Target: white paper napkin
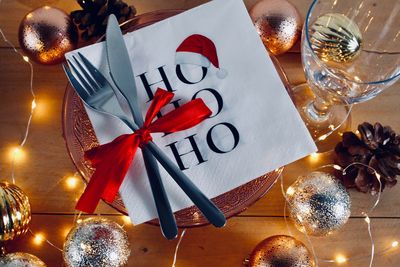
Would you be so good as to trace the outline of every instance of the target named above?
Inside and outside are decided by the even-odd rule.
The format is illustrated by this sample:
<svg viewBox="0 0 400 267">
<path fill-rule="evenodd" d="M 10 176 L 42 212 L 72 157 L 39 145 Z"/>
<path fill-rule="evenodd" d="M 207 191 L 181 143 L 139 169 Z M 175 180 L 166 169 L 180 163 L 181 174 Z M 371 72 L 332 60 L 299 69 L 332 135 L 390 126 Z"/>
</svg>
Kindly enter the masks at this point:
<svg viewBox="0 0 400 267">
<path fill-rule="evenodd" d="M 210 198 L 220 195 L 275 169 L 294 161 L 316 151 L 315 145 L 287 93 L 253 25 L 242 0 L 215 0 L 150 26 L 125 35 L 126 44 L 130 53 L 131 61 L 136 78 L 140 106 L 144 115 L 150 103 L 143 77 L 147 79 L 153 93 L 159 87 L 169 89 L 159 70 L 164 71 L 169 83 L 175 94 L 174 99 L 181 105 L 189 101 L 197 93 L 213 111 L 213 116 L 192 129 L 164 136 L 160 134 L 152 134 L 155 142 L 174 162 L 173 147 L 178 151 L 185 167 L 184 171 L 203 192 Z M 137 224 L 156 218 L 157 214 L 141 155 L 138 152 L 120 190 L 125 205 L 133 222 Z M 87 110 L 100 144 L 108 143 L 120 135 L 130 132 L 128 128 L 120 122 L 93 111 Z M 207 47 L 208 51 L 189 53 L 178 56 L 182 73 L 187 80 L 194 84 L 186 84 L 177 76 L 177 54 L 183 54 L 176 49 L 183 43 L 185 39 L 194 34 L 208 38 L 215 46 L 214 50 L 202 39 L 195 45 Z M 163 181 L 174 212 L 192 205 L 190 200 L 169 176 L 160 165 Z M 104 74 L 108 73 L 104 43 L 98 43 L 78 50 L 90 59 L 94 65 L 99 67 Z M 189 63 L 200 58 L 200 64 L 209 64 L 205 78 L 200 82 L 194 83 L 202 78 L 203 68 Z M 228 75 L 221 80 L 217 76 L 219 70 L 225 71 Z M 166 112 L 174 108 L 171 104 L 161 112 Z M 193 151 L 194 141 L 198 149 L 197 156 Z M 219 65 L 215 66 L 213 57 L 217 57 Z M 236 131 L 240 136 L 235 138 L 232 132 Z M 66 54 L 69 59 L 76 51 Z M 217 104 L 223 102 L 222 108 Z"/>
</svg>

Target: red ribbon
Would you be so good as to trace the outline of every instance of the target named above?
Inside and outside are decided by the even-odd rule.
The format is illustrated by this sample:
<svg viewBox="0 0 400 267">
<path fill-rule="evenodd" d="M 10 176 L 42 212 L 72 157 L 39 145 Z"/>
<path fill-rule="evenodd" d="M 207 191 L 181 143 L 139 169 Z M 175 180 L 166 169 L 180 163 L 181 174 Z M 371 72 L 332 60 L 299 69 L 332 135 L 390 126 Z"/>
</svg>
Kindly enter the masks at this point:
<svg viewBox="0 0 400 267">
<path fill-rule="evenodd" d="M 118 137 L 111 142 L 91 149 L 85 152 L 84 156 L 86 160 L 90 161 L 92 166 L 96 169 L 90 180 L 84 192 L 76 205 L 76 209 L 88 213 L 93 213 L 97 205 L 101 198 L 108 202 L 112 202 L 115 198 L 129 168 L 134 158 L 138 147 L 142 147 L 152 140 L 151 133 L 159 132 L 168 133 L 181 131 L 192 127 L 200 123 L 211 115 L 211 111 L 201 99 L 195 99 L 168 113 L 162 117 L 152 122 L 161 108 L 168 104 L 172 99 L 174 94 L 165 90 L 158 88 L 146 115 L 143 127 L 131 134 L 122 135 Z"/>
</svg>

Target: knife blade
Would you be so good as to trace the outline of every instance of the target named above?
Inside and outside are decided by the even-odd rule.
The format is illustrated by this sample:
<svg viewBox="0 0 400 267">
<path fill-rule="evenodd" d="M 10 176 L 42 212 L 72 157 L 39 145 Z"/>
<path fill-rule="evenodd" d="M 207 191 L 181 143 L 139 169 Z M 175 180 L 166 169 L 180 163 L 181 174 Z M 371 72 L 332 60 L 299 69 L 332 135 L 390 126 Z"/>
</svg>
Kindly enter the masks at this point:
<svg viewBox="0 0 400 267">
<path fill-rule="evenodd" d="M 125 42 L 117 20 L 114 15 L 110 15 L 106 32 L 106 45 L 108 64 L 110 69 L 110 73 L 112 78 L 119 88 L 121 92 L 127 100 L 132 112 L 135 121 L 138 126 L 142 128 L 143 120 L 137 101 L 137 90 L 134 76 L 129 54 L 125 44 Z"/>
<path fill-rule="evenodd" d="M 139 127 L 143 127 L 143 119 L 137 101 L 137 93 L 135 81 L 131 64 L 129 58 L 129 54 L 126 47 L 120 27 L 116 18 L 114 15 L 110 15 L 108 21 L 106 32 L 106 52 L 111 76 L 121 93 L 127 101 L 131 110 L 134 120 Z M 178 233 L 176 222 L 162 182 L 161 177 L 156 159 L 145 146 L 142 150 L 143 158 L 157 211 L 159 217 L 160 225 L 163 235 L 168 239 L 172 239 L 176 237 Z"/>
</svg>

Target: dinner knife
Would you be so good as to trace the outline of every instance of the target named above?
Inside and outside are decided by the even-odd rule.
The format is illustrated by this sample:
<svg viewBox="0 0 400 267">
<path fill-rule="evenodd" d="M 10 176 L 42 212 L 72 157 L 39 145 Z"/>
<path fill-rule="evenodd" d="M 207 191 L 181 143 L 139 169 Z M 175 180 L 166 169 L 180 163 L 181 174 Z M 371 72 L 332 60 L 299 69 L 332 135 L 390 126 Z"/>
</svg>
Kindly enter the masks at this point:
<svg viewBox="0 0 400 267">
<path fill-rule="evenodd" d="M 110 15 L 108 22 L 106 33 L 106 52 L 111 75 L 114 81 L 125 98 L 126 98 L 132 113 L 134 120 L 139 127 L 143 127 L 143 119 L 137 101 L 137 92 L 131 64 L 129 60 L 129 55 L 122 36 L 118 22 L 114 15 Z M 168 239 L 172 239 L 176 237 L 178 233 L 176 222 L 164 187 L 156 160 L 148 149 L 145 146 L 142 150 L 143 157 L 153 196 L 155 203 L 163 235 Z"/>
<path fill-rule="evenodd" d="M 137 91 L 132 68 L 129 58 L 129 54 L 126 48 L 124 40 L 115 16 L 111 15 L 108 21 L 106 46 L 107 50 L 108 61 L 113 81 L 127 100 L 131 107 L 135 122 L 141 127 L 143 122 L 137 100 Z M 144 151 L 150 150 L 156 157 L 167 171 L 187 195 L 213 225 L 220 227 L 225 226 L 226 220 L 224 215 L 196 186 L 153 142 L 149 142 Z"/>
</svg>

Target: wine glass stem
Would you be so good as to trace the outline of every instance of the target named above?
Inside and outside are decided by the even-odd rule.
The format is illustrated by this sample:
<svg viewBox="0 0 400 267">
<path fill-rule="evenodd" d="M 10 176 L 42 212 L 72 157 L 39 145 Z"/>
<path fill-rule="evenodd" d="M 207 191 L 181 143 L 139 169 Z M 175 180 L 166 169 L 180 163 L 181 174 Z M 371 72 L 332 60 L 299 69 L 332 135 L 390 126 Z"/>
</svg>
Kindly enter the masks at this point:
<svg viewBox="0 0 400 267">
<path fill-rule="evenodd" d="M 306 112 L 309 117 L 313 120 L 318 122 L 325 121 L 329 116 L 329 104 L 321 98 L 320 97 L 316 97 L 313 101 L 308 104 Z"/>
</svg>

